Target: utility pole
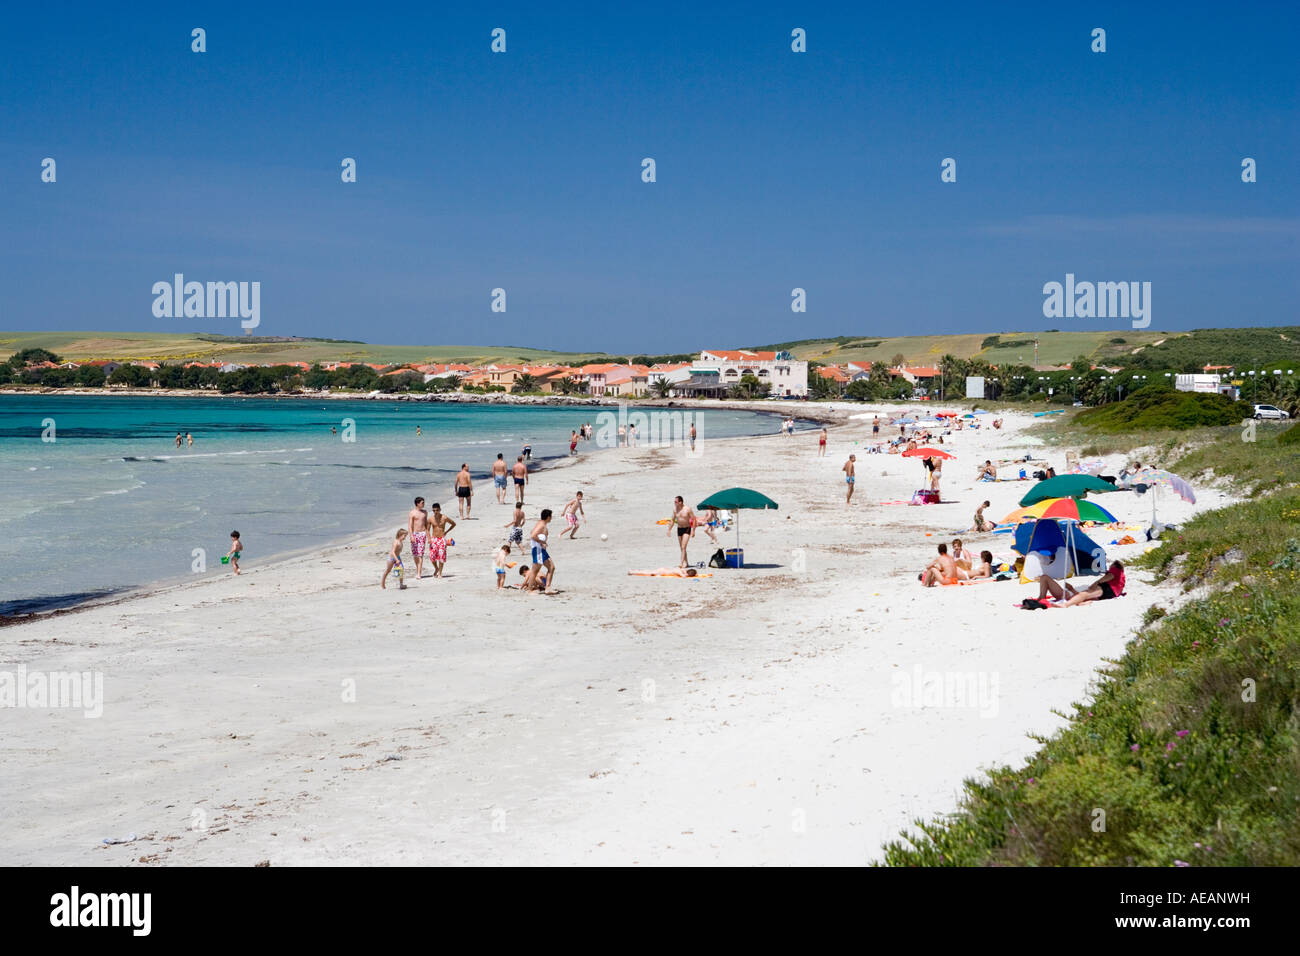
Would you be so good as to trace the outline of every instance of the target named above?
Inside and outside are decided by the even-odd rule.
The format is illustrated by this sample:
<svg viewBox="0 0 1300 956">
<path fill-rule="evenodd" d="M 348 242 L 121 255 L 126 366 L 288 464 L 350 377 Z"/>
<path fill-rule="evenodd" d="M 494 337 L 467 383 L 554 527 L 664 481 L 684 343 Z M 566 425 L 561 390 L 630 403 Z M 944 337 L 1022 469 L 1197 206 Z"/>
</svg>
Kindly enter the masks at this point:
<svg viewBox="0 0 1300 956">
<path fill-rule="evenodd" d="M 1034 341 L 1034 364 L 1036 369 L 1039 362 L 1039 341 L 1037 335 Z"/>
</svg>

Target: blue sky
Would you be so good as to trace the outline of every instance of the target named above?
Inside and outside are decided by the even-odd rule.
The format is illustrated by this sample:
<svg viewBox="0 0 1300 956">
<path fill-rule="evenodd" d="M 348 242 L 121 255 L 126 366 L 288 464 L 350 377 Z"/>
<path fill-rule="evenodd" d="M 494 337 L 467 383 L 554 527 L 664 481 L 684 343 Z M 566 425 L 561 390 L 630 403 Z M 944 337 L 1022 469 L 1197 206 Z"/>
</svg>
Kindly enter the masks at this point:
<svg viewBox="0 0 1300 956">
<path fill-rule="evenodd" d="M 1300 287 L 1300 92 L 1293 46 L 1300 17 L 1296 4 L 1010 4 L 824 8 L 810 15 L 803 4 L 639 7 L 493 5 L 481 13 L 316 4 L 287 12 L 224 2 L 177 12 L 168 4 L 15 6 L 0 37 L 0 214 L 6 249 L 0 258 L 1 328 L 241 332 L 235 319 L 155 319 L 151 285 L 182 271 L 188 280 L 261 281 L 261 334 L 298 334 L 405 344 L 510 344 L 562 349 L 662 352 L 771 343 L 821 335 L 879 335 L 1123 327 L 1123 320 L 1044 319 L 1042 285 L 1073 272 L 1080 280 L 1152 282 L 1152 328 L 1295 324 Z M 340 182 L 342 157 L 357 159 L 358 182 Z M 790 312 L 791 288 L 807 289 L 807 313 Z M 1241 183 L 1241 159 L 1258 161 L 1258 183 Z M 507 29 L 507 53 L 489 51 L 492 28 Z M 190 52 L 191 28 L 207 30 L 207 53 Z M 790 52 L 792 28 L 807 30 L 808 53 Z M 40 161 L 56 158 L 57 183 L 40 182 Z M 1107 53 L 1090 52 L 1092 28 L 1107 30 Z M 957 159 L 957 183 L 939 181 L 944 157 Z M 657 183 L 641 182 L 641 158 L 656 159 Z M 506 289 L 507 313 L 489 310 L 494 287 Z"/>
</svg>

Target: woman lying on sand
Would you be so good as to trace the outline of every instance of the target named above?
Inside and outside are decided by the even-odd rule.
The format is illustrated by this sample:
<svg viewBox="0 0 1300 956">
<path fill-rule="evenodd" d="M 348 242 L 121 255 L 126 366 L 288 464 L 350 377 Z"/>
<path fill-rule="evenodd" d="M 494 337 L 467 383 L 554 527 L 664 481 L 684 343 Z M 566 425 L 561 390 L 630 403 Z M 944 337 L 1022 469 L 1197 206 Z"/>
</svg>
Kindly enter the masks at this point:
<svg viewBox="0 0 1300 956">
<path fill-rule="evenodd" d="M 699 573 L 697 569 L 689 567 L 685 568 L 678 567 L 672 568 L 665 567 L 652 570 L 629 570 L 627 574 L 637 576 L 655 576 L 678 577 L 696 577 Z"/>
<path fill-rule="evenodd" d="M 1039 601 L 1044 600 L 1049 593 L 1058 600 L 1065 600 L 1064 607 L 1071 607 L 1094 600 L 1105 600 L 1123 595 L 1125 582 L 1124 568 L 1122 562 L 1115 560 L 1109 567 L 1108 571 L 1101 575 L 1093 585 L 1083 591 L 1078 591 L 1068 583 L 1063 584 L 1047 575 L 1040 576 L 1038 580 L 1040 587 Z"/>
</svg>

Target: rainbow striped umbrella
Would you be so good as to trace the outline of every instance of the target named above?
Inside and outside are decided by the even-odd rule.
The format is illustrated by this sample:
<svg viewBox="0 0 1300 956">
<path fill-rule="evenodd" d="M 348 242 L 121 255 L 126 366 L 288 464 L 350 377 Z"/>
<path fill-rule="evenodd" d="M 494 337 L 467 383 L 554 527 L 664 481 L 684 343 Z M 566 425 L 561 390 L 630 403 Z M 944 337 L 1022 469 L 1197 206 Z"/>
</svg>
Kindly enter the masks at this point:
<svg viewBox="0 0 1300 956">
<path fill-rule="evenodd" d="M 1092 501 L 1086 499 L 1064 498 L 1053 498 L 1044 500 L 1012 512 L 1002 519 L 1002 524 L 1015 524 L 1023 521 L 1043 518 L 1081 522 L 1090 521 L 1101 523 L 1112 523 L 1118 520 L 1109 511 Z"/>
</svg>

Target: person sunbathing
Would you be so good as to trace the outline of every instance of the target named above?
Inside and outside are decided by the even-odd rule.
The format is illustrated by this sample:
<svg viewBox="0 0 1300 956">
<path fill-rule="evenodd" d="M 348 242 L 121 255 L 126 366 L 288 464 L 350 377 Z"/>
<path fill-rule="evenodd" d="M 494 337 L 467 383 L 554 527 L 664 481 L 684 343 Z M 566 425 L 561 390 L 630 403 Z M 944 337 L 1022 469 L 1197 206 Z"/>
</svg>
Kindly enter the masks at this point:
<svg viewBox="0 0 1300 956">
<path fill-rule="evenodd" d="M 958 583 L 958 569 L 955 561 L 948 553 L 948 547 L 946 543 L 939 543 L 937 547 L 938 555 L 924 570 L 918 577 L 924 587 L 933 587 L 938 584 L 953 585 Z"/>
<path fill-rule="evenodd" d="M 980 466 L 977 472 L 976 481 L 989 480 L 997 480 L 997 467 L 988 459 L 984 464 Z"/>
<path fill-rule="evenodd" d="M 992 532 L 995 528 L 994 524 L 984 517 L 983 513 L 986 508 L 990 507 L 990 503 L 987 499 L 977 510 L 974 515 L 973 525 L 970 531 L 978 533 L 985 533 Z"/>
<path fill-rule="evenodd" d="M 993 574 L 993 556 L 990 551 L 985 550 L 980 553 L 980 562 L 970 571 L 969 580 L 976 580 L 982 578 L 992 578 Z"/>
<path fill-rule="evenodd" d="M 1080 592 L 1067 582 L 1059 582 L 1045 574 L 1039 577 L 1038 582 L 1040 587 L 1039 600 L 1045 600 L 1049 592 L 1056 600 L 1065 600 L 1064 607 L 1072 607 L 1095 600 L 1104 600 L 1122 596 L 1124 592 L 1125 577 L 1123 563 L 1117 560 L 1088 588 Z"/>
<path fill-rule="evenodd" d="M 650 570 L 629 570 L 627 574 L 638 576 L 658 576 L 681 577 L 696 577 L 699 573 L 696 568 L 689 567 L 685 568 L 677 567 L 661 567 L 661 568 Z"/>
</svg>

